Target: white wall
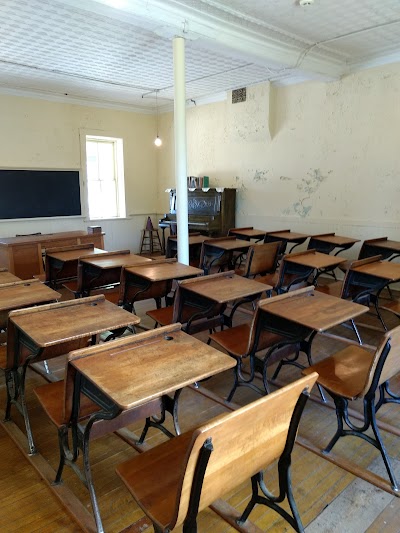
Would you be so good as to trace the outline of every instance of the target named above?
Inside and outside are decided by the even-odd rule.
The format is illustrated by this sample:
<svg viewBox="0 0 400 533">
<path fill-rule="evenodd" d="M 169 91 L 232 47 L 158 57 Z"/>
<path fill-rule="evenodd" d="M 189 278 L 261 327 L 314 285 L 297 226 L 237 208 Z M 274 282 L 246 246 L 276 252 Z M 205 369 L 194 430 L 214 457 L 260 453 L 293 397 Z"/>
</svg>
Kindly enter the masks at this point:
<svg viewBox="0 0 400 533">
<path fill-rule="evenodd" d="M 125 183 L 127 210 L 127 220 L 90 221 L 86 217 L 76 218 L 59 218 L 13 221 L 0 221 L 0 237 L 12 236 L 18 233 L 50 232 L 84 229 L 89 225 L 101 225 L 106 234 L 105 239 L 105 248 L 110 250 L 125 248 L 138 252 L 140 245 L 141 228 L 144 228 L 147 216 L 152 215 L 153 221 L 157 222 L 157 180 L 156 149 L 153 143 L 156 129 L 154 116 L 148 115 L 59 103 L 20 97 L 0 95 L 0 168 L 31 169 L 81 169 L 85 163 L 81 161 L 80 134 L 110 135 L 124 138 Z"/>
<path fill-rule="evenodd" d="M 230 97 L 224 102 L 190 108 L 187 113 L 188 175 L 208 175 L 212 186 L 238 187 L 237 226 L 251 225 L 263 229 L 287 229 L 315 233 L 334 231 L 339 234 L 363 239 L 386 235 L 400 241 L 399 222 L 400 216 L 400 162 L 399 151 L 400 108 L 399 104 L 400 84 L 400 63 L 363 71 L 332 83 L 311 82 L 285 87 L 270 87 L 268 83 L 248 88 L 246 103 L 230 104 Z M 174 184 L 173 155 L 173 124 L 171 115 L 163 115 L 160 131 L 165 140 L 159 162 L 159 213 L 168 209 L 168 194 L 161 192 Z M 356 246 L 346 255 L 355 256 L 358 250 Z"/>
</svg>

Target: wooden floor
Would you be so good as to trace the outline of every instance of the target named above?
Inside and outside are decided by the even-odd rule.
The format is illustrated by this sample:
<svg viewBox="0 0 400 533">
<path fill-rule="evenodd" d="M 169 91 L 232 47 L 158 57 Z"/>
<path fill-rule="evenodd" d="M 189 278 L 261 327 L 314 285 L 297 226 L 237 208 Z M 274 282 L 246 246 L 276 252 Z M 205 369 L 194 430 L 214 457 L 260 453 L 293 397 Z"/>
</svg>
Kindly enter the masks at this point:
<svg viewBox="0 0 400 533">
<path fill-rule="evenodd" d="M 373 489 L 373 497 L 368 491 L 370 485 L 308 449 L 314 447 L 319 450 L 328 442 L 335 429 L 335 415 L 332 409 L 315 401 L 308 401 L 300 427 L 299 441 L 294 450 L 292 472 L 294 493 L 306 532 L 400 532 L 400 499 L 380 489 Z M 18 448 L 8 434 L 7 423 L 0 425 L 0 532 L 77 532 L 82 530 L 27 459 L 26 452 Z M 115 473 L 115 466 L 138 452 L 118 436 L 113 434 L 92 443 L 91 447 L 92 469 L 105 531 L 111 533 L 123 531 L 145 531 L 148 521 L 139 522 L 134 529 L 129 527 L 143 518 L 143 513 L 135 504 Z M 222 398 L 230 391 L 233 373 L 229 372 L 215 377 L 201 385 L 200 391 L 190 388 L 182 392 L 179 414 L 182 432 L 226 411 L 227 407 L 208 398 L 206 394 L 208 389 Z M 58 446 L 55 428 L 45 417 L 31 392 L 35 386 L 43 383 L 43 378 L 32 371 L 28 371 L 27 397 L 34 433 L 40 454 L 38 461 L 44 461 L 50 473 L 58 467 Z M 340 440 L 334 449 L 335 455 L 364 467 L 380 465 L 381 460 L 376 449 L 359 439 L 349 438 Z M 278 515 L 262 506 L 257 506 L 249 518 L 255 526 L 251 531 L 291 531 L 290 527 Z M 199 516 L 199 532 L 221 533 L 235 530 L 212 510 L 208 509 Z M 90 514 L 91 510 L 88 492 L 70 469 L 65 468 L 64 488 L 80 500 Z M 324 336 L 317 336 L 314 343 L 313 354 L 315 361 L 344 346 L 341 342 Z M 239 512 L 245 507 L 250 495 L 250 483 L 245 483 L 226 495 L 225 501 Z M 400 465 L 400 437 L 384 432 L 384 440 L 396 466 Z M 383 407 L 378 418 L 400 427 L 400 409 L 394 405 Z M 249 389 L 240 387 L 235 396 L 235 403 L 243 405 L 257 398 L 257 394 Z M 279 377 L 279 384 L 291 381 L 300 375 L 299 370 L 292 367 L 285 367 Z M 375 345 L 381 333 L 374 330 L 360 328 L 364 342 Z M 167 437 L 153 429 L 146 440 L 146 446 L 155 446 Z M 269 467 L 266 474 L 267 483 L 273 491 L 278 487 L 274 467 Z M 0 381 L 0 407 L 5 406 L 5 383 L 2 375 Z M 61 377 L 63 364 L 58 360 L 52 362 L 52 370 Z M 351 339 L 353 333 L 340 326 L 334 331 Z M 372 504 L 368 497 L 377 502 L 374 513 L 363 512 L 363 505 L 371 509 Z M 144 315 L 146 308 L 143 304 L 137 311 L 148 325 L 152 323 Z M 13 411 L 13 421 L 22 429 L 20 414 Z M 398 324 L 397 318 L 386 315 L 390 327 Z M 239 313 L 238 321 L 249 320 L 249 314 Z M 141 430 L 141 424 L 128 428 L 137 433 Z M 400 389 L 400 380 L 391 387 L 395 391 Z M 378 325 L 372 317 L 368 322 Z"/>
</svg>

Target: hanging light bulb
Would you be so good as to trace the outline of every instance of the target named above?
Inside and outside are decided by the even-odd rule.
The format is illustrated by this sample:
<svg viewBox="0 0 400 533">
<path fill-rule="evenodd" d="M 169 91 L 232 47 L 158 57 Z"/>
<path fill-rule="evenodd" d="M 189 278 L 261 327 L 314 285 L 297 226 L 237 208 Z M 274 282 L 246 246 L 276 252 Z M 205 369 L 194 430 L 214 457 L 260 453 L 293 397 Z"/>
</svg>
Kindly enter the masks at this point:
<svg viewBox="0 0 400 533">
<path fill-rule="evenodd" d="M 160 147 L 162 144 L 162 140 L 159 136 L 159 125 L 158 106 L 158 90 L 156 90 L 156 117 L 157 131 L 157 135 L 155 141 L 154 139 L 154 143 L 156 147 Z"/>
</svg>

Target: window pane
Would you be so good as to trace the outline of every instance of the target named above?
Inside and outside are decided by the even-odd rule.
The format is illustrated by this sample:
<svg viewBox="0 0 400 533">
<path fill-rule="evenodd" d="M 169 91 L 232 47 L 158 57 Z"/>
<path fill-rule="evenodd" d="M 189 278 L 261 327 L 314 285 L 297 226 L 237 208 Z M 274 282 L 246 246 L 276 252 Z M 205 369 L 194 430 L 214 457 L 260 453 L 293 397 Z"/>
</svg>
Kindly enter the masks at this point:
<svg viewBox="0 0 400 533">
<path fill-rule="evenodd" d="M 90 218 L 111 218 L 121 216 L 122 212 L 125 217 L 125 206 L 123 176 L 123 166 L 122 139 L 101 138 L 87 137 L 86 148 L 87 164 L 87 188 L 89 215 Z M 118 181 L 119 177 L 117 172 L 121 172 L 121 185 Z M 121 212 L 119 208 L 121 204 Z"/>
</svg>

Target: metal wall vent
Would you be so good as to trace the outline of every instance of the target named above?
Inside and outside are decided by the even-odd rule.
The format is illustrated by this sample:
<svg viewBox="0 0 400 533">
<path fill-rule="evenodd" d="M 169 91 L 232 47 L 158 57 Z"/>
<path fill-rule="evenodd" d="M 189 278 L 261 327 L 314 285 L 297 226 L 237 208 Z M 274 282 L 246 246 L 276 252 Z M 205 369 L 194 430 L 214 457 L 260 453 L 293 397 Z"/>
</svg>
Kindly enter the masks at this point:
<svg viewBox="0 0 400 533">
<path fill-rule="evenodd" d="M 232 104 L 233 104 L 246 101 L 246 88 L 242 88 L 238 89 L 232 90 Z"/>
</svg>

